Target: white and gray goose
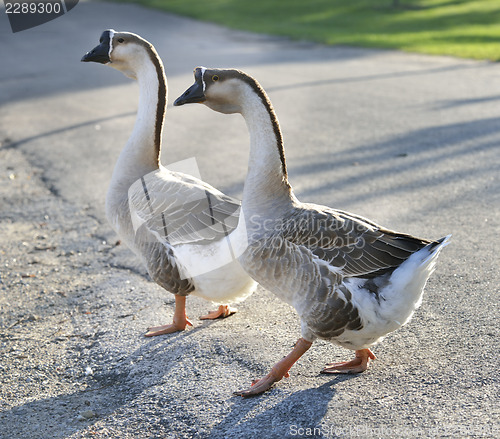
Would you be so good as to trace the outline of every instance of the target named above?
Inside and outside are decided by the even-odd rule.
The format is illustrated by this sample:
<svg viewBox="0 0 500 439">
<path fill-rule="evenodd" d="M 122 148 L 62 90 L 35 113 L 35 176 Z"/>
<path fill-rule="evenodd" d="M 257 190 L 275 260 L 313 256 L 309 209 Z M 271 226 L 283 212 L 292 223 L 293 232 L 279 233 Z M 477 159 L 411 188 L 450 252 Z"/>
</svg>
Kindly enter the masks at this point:
<svg viewBox="0 0 500 439">
<path fill-rule="evenodd" d="M 355 351 L 355 360 L 331 364 L 322 371 L 328 373 L 357 373 L 367 369 L 369 361 L 375 357 L 369 349 L 386 335 L 407 323 L 421 302 L 425 283 L 432 272 L 438 255 L 447 242 L 449 237 L 433 241 L 391 231 L 357 215 L 324 206 L 300 202 L 295 196 L 288 180 L 282 136 L 276 115 L 268 96 L 255 79 L 241 71 L 233 69 L 207 69 L 199 66 L 195 71 L 195 82 L 173 105 L 201 102 L 216 111 L 224 113 L 241 113 L 245 119 L 250 135 L 250 156 L 242 203 L 245 228 L 240 225 L 235 232 L 247 236 L 249 246 L 239 259 L 243 268 L 264 287 L 294 307 L 300 316 L 302 335 L 290 354 L 276 364 L 268 375 L 254 383 L 250 388 L 235 393 L 242 396 L 254 395 L 265 391 L 288 374 L 289 369 L 318 337 Z"/>
<path fill-rule="evenodd" d="M 146 266 L 152 279 L 162 287 L 175 295 L 175 310 L 172 324 L 150 328 L 146 336 L 153 336 L 182 330 L 192 323 L 186 318 L 185 305 L 186 296 L 192 294 L 220 304 L 237 302 L 246 298 L 255 290 L 256 284 L 245 272 L 234 257 L 237 244 L 231 237 L 238 224 L 240 209 L 239 201 L 226 196 L 215 188 L 190 175 L 170 171 L 160 164 L 162 133 L 167 100 L 167 84 L 162 62 L 152 44 L 134 33 L 105 30 L 100 39 L 100 44 L 83 56 L 82 61 L 87 62 L 92 61 L 108 65 L 137 80 L 139 85 L 139 105 L 135 124 L 132 132 L 116 163 L 106 197 L 106 215 L 110 223 L 121 239 L 136 253 Z M 222 304 L 218 310 L 201 317 L 210 319 L 227 316 L 236 310 Z"/>
</svg>

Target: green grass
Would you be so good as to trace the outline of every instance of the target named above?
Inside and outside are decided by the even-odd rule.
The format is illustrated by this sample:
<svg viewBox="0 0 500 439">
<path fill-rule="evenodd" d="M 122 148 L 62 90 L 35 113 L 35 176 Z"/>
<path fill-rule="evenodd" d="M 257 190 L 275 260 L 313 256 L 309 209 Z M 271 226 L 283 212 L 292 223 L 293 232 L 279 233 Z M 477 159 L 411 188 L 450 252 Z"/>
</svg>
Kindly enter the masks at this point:
<svg viewBox="0 0 500 439">
<path fill-rule="evenodd" d="M 397 49 L 405 51 L 456 56 L 466 58 L 500 60 L 500 0 L 400 0 L 400 7 L 393 7 L 393 0 L 124 0 L 203 20 L 218 23 L 232 28 L 314 41 L 323 43 Z"/>
</svg>

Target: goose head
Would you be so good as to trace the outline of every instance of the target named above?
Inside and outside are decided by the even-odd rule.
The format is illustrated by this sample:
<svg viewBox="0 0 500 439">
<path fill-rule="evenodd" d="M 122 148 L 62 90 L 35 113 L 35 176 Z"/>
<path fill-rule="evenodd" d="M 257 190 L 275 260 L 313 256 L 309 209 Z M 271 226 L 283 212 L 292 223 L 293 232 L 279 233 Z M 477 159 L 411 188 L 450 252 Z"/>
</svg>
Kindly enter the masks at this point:
<svg viewBox="0 0 500 439">
<path fill-rule="evenodd" d="M 178 106 L 190 103 L 202 103 L 214 110 L 225 114 L 242 113 L 245 100 L 249 93 L 262 90 L 257 81 L 242 71 L 235 69 L 210 69 L 203 67 L 198 67 L 194 69 L 195 83 L 188 89 L 174 102 L 174 106 Z"/>
<path fill-rule="evenodd" d="M 104 31 L 99 40 L 100 44 L 95 47 L 84 55 L 81 60 L 83 62 L 95 62 L 108 65 L 122 72 L 128 77 L 132 79 L 137 79 L 137 71 L 151 58 L 152 54 L 157 55 L 153 45 L 138 35 L 128 32 L 118 32 L 111 29 Z"/>
</svg>

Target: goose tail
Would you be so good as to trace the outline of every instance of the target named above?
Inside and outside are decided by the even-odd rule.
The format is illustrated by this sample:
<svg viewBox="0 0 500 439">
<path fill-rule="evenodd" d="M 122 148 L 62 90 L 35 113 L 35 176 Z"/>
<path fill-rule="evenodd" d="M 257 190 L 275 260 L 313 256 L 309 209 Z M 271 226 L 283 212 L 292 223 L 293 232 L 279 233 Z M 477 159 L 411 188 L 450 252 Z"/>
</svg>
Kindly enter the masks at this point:
<svg viewBox="0 0 500 439">
<path fill-rule="evenodd" d="M 432 242 L 426 246 L 420 251 L 424 252 L 425 251 L 429 253 L 426 259 L 421 263 L 425 264 L 429 263 L 434 260 L 434 265 L 437 258 L 441 250 L 450 243 L 451 235 L 450 234 L 436 241 Z"/>
<path fill-rule="evenodd" d="M 431 242 L 408 258 L 390 277 L 387 287 L 383 289 L 382 294 L 387 300 L 382 306 L 381 312 L 387 318 L 396 322 L 398 326 L 402 326 L 409 321 L 414 312 L 420 305 L 422 301 L 424 288 L 428 279 L 435 269 L 437 259 L 441 251 L 450 242 L 451 234 L 436 241 Z"/>
</svg>

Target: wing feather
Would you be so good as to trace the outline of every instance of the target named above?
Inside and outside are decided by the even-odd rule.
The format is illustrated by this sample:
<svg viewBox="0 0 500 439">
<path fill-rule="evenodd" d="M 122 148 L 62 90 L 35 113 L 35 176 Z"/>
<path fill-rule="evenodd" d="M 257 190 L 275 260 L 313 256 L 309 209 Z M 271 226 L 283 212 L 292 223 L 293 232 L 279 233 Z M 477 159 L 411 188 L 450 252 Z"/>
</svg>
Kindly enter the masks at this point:
<svg viewBox="0 0 500 439">
<path fill-rule="evenodd" d="M 310 204 L 295 208 L 293 212 L 287 219 L 283 231 L 285 239 L 298 246 L 307 248 L 315 257 L 327 262 L 344 276 L 369 278 L 380 275 L 393 270 L 415 252 L 427 245 L 430 241 L 399 233 L 386 229 L 367 219 L 346 212 Z"/>
<path fill-rule="evenodd" d="M 187 244 L 196 244 L 205 245 L 223 238 L 232 232 L 238 224 L 240 209 L 240 202 L 223 194 L 209 185 L 186 174 L 170 172 L 159 170 L 145 176 L 131 186 L 129 192 L 129 206 L 136 233 L 139 228 L 145 228 L 154 239 L 167 242 L 172 246 Z"/>
</svg>

